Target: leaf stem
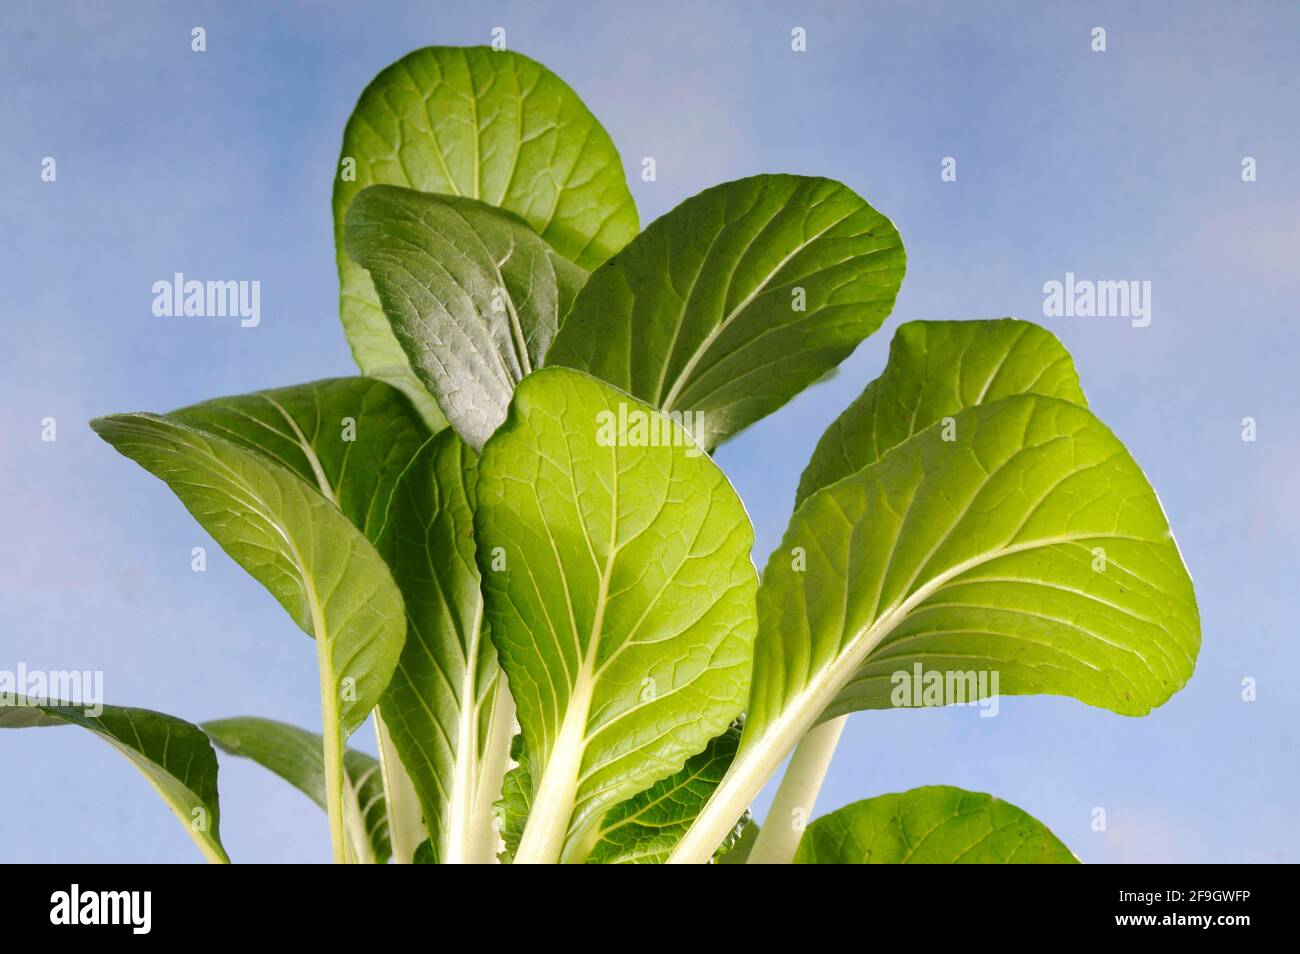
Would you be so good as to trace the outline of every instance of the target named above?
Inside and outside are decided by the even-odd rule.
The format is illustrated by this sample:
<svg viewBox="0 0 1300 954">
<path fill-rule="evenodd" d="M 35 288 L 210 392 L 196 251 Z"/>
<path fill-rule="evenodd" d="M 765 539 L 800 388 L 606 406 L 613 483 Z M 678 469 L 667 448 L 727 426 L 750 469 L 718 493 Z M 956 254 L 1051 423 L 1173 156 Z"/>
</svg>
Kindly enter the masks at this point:
<svg viewBox="0 0 1300 954">
<path fill-rule="evenodd" d="M 746 863 L 751 864 L 788 864 L 792 862 L 806 823 L 811 817 L 817 796 L 848 717 L 843 716 L 818 724 L 808 732 L 798 744 L 783 777 L 770 810 L 759 832 Z"/>
<path fill-rule="evenodd" d="M 409 774 L 406 770 L 392 742 L 390 734 L 378 707 L 374 716 L 392 854 L 394 862 L 400 864 L 412 863 L 415 850 L 427 836 L 418 797 Z"/>
<path fill-rule="evenodd" d="M 344 770 L 343 765 L 343 742 L 335 691 L 335 682 L 332 676 L 333 669 L 329 655 L 329 645 L 318 625 L 316 639 L 321 691 L 323 751 L 326 803 L 334 863 L 349 863 L 351 859 L 343 803 Z"/>
</svg>

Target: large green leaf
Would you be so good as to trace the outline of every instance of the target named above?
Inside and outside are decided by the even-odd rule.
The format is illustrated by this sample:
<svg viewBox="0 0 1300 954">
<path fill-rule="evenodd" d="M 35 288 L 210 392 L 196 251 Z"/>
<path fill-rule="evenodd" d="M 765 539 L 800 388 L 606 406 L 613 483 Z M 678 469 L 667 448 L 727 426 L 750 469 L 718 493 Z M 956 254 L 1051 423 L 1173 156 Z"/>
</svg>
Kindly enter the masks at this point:
<svg viewBox="0 0 1300 954">
<path fill-rule="evenodd" d="M 879 460 L 886 452 L 922 430 L 968 407 L 1019 394 L 1037 393 L 1087 407 L 1071 357 L 1054 335 L 1038 325 L 1009 318 L 972 321 L 918 321 L 902 324 L 894 334 L 885 371 L 834 421 L 820 440 L 802 476 L 796 499 L 796 506 L 815 491 Z"/>
<path fill-rule="evenodd" d="M 382 529 L 393 487 L 402 470 L 430 435 L 409 400 L 398 389 L 375 379 L 356 377 L 323 380 L 306 384 L 210 400 L 168 413 L 166 417 L 260 452 L 302 477 L 342 510 L 371 541 L 375 540 Z"/>
<path fill-rule="evenodd" d="M 710 741 L 704 750 L 688 759 L 682 770 L 616 806 L 606 814 L 596 832 L 596 841 L 586 861 L 593 864 L 626 863 L 661 864 L 688 829 L 715 789 L 733 760 L 740 736 L 738 723 L 722 735 Z M 739 829 L 719 847 L 719 858 L 731 852 L 739 836 Z M 737 829 L 749 827 L 743 824 Z"/>
<path fill-rule="evenodd" d="M 337 859 L 342 860 L 346 842 L 343 827 L 343 741 L 364 722 L 390 680 L 403 645 L 405 626 L 402 598 L 385 563 L 357 527 L 332 503 L 295 473 L 257 451 L 174 420 L 147 414 L 127 414 L 96 419 L 91 426 L 114 448 L 166 482 L 190 512 L 228 554 L 272 593 L 298 625 L 316 640 L 332 838 Z"/>
<path fill-rule="evenodd" d="M 668 412 L 693 414 L 681 419 L 703 446 L 710 447 L 777 409 L 841 362 L 890 312 L 906 267 L 899 233 L 889 221 L 848 188 L 832 180 L 785 175 L 761 175 L 709 188 L 660 218 L 594 274 L 579 295 L 548 356 L 547 363 L 583 369 Z"/>
<path fill-rule="evenodd" d="M 297 474 L 336 506 L 374 543 L 383 531 L 390 498 L 399 476 L 430 434 L 413 403 L 398 389 L 377 379 L 356 377 L 325 380 L 267 391 L 215 399 L 171 412 L 167 417 L 254 450 Z M 377 720 L 383 782 L 387 790 L 389 834 L 393 856 L 400 862 L 408 862 L 416 845 L 426 837 L 414 789 L 395 751 L 381 718 Z"/>
<path fill-rule="evenodd" d="M 388 319 L 414 371 L 458 433 L 477 451 L 503 419 L 515 384 L 540 365 L 563 316 L 561 312 L 585 279 L 585 271 L 555 255 L 527 224 L 513 214 L 472 199 L 436 195 L 390 186 L 373 186 L 358 194 L 347 213 L 345 247 L 351 258 L 369 271 Z"/>
<path fill-rule="evenodd" d="M 84 707 L 49 703 L 13 697 L 0 700 L 0 729 L 68 724 L 83 727 L 107 741 L 129 759 L 163 799 L 209 862 L 229 863 L 219 835 L 218 764 L 207 736 L 197 726 L 177 718 L 146 709 L 104 706 L 98 715 L 89 715 Z"/>
<path fill-rule="evenodd" d="M 897 677 L 917 672 L 995 673 L 1000 694 L 1046 693 L 1067 695 L 1124 714 L 1139 715 L 1162 703 L 1190 677 L 1199 646 L 1199 621 L 1193 588 L 1156 495 L 1123 445 L 1085 409 L 1057 399 L 1025 394 L 966 409 L 955 416 L 952 430 L 934 426 L 886 453 L 878 462 L 823 489 L 802 503 L 762 576 L 752 693 L 739 757 L 674 860 L 702 860 L 709 842 L 729 825 L 801 736 L 817 721 L 859 709 L 891 707 Z"/>
<path fill-rule="evenodd" d="M 646 405 L 585 374 L 565 369 L 543 369 L 521 382 L 504 425 L 488 443 L 480 461 L 475 524 L 487 619 L 518 708 L 534 789 L 530 816 L 516 861 L 549 861 L 560 857 L 567 828 L 569 855 L 610 807 L 676 772 L 739 714 L 747 694 L 754 615 L 755 570 L 749 558 L 753 532 L 741 503 L 721 472 L 677 426 Z"/>
<path fill-rule="evenodd" d="M 796 864 L 1003 864 L 1074 864 L 1078 860 L 1046 826 L 1016 807 L 995 797 L 947 786 L 929 786 L 859 801 L 814 821 L 804 833 L 794 860 Z"/>
<path fill-rule="evenodd" d="M 340 283 L 341 318 L 356 361 L 365 374 L 388 379 L 418 397 L 424 394 L 385 318 L 368 274 L 344 252 L 344 218 L 355 194 L 368 185 L 387 184 L 480 200 L 518 214 L 558 252 L 585 269 L 593 268 L 637 234 L 638 219 L 620 159 L 609 136 L 565 82 L 525 55 L 486 48 L 433 47 L 414 51 L 383 70 L 364 91 L 345 128 L 332 202 Z"/>
<path fill-rule="evenodd" d="M 498 847 L 491 806 L 500 791 L 514 719 L 513 705 L 501 679 L 495 650 L 485 632 L 473 527 L 477 459 L 452 430 L 445 430 L 426 444 L 402 475 L 392 499 L 388 529 L 380 545 L 404 598 L 408 621 L 406 644 L 381 706 L 384 722 L 417 791 L 435 856 L 444 863 L 493 861 Z"/>
<path fill-rule="evenodd" d="M 291 725 L 259 717 L 236 717 L 203 723 L 200 727 L 222 751 L 251 759 L 291 784 L 323 809 L 327 808 L 323 740 L 320 735 Z M 351 845 L 356 857 L 368 863 L 385 864 L 391 854 L 388 819 L 379 761 L 363 752 L 349 748 L 344 757 L 346 782 L 344 805 Z"/>
</svg>

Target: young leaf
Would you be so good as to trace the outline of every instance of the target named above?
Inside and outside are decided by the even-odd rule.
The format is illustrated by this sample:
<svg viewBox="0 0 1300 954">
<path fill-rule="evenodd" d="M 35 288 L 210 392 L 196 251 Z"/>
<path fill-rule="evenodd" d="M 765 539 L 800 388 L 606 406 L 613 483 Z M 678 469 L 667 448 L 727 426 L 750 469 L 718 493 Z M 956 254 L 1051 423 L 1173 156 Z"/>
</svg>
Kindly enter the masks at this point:
<svg viewBox="0 0 1300 954">
<path fill-rule="evenodd" d="M 379 535 L 397 476 L 428 438 L 430 433 L 407 398 L 397 389 L 373 378 L 355 377 L 326 380 L 243 395 L 218 398 L 170 412 L 165 417 L 258 451 L 300 476 L 343 511 L 372 543 Z"/>
<path fill-rule="evenodd" d="M 190 512 L 228 554 L 272 593 L 298 625 L 316 640 L 332 840 L 337 861 L 345 859 L 346 846 L 343 812 L 343 741 L 363 723 L 391 678 L 404 640 L 405 623 L 402 599 L 383 560 L 345 515 L 296 474 L 251 449 L 178 422 L 148 414 L 128 414 L 95 419 L 90 425 L 114 448 L 166 482 Z"/>
<path fill-rule="evenodd" d="M 892 341 L 886 370 L 832 423 L 819 442 L 800 480 L 795 507 L 814 492 L 879 460 L 884 453 L 919 432 L 965 408 L 1018 394 L 1042 394 L 1087 407 L 1072 358 L 1052 333 L 1033 323 L 1008 318 L 972 321 L 915 321 L 900 325 Z"/>
<path fill-rule="evenodd" d="M 688 200 L 658 220 L 590 277 L 556 338 L 546 363 L 582 369 L 668 412 L 692 412 L 688 429 L 706 449 L 777 409 L 842 361 L 890 312 L 906 267 L 902 243 L 895 226 L 848 188 L 832 180 L 785 175 L 761 175 L 713 187 Z"/>
<path fill-rule="evenodd" d="M 649 407 L 582 373 L 547 368 L 526 378 L 517 389 L 507 420 L 488 443 L 480 461 L 475 524 L 487 619 L 515 700 L 533 782 L 532 807 L 515 861 L 552 861 L 574 853 L 608 808 L 676 772 L 739 714 L 747 694 L 754 615 L 755 570 L 749 558 L 753 532 L 742 505 L 720 470 L 690 442 L 681 428 Z"/>
<path fill-rule="evenodd" d="M 722 735 L 710 741 L 704 750 L 688 759 L 682 770 L 612 808 L 601 821 L 594 846 L 585 861 L 594 864 L 627 863 L 659 864 L 666 860 L 672 849 L 688 829 L 722 778 L 734 757 L 740 736 L 740 728 L 737 723 Z M 733 850 L 737 832 L 719 848 L 719 857 Z"/>
<path fill-rule="evenodd" d="M 542 239 L 514 214 L 471 199 L 435 195 L 389 186 L 373 186 L 356 195 L 346 218 L 345 241 L 348 254 L 369 272 L 389 321 L 418 378 L 435 398 L 452 426 L 477 452 L 503 419 L 515 384 L 541 364 L 561 319 L 562 298 L 570 299 L 585 279 L 585 272 L 553 254 Z"/>
<path fill-rule="evenodd" d="M 560 78 L 524 55 L 485 48 L 433 47 L 414 51 L 382 71 L 364 91 L 345 129 L 332 200 L 340 284 L 340 315 L 356 361 L 365 374 L 383 378 L 428 401 L 382 311 L 369 275 L 344 253 L 344 218 L 355 194 L 368 185 L 385 184 L 476 199 L 516 213 L 561 254 L 584 269 L 593 268 L 637 234 L 638 218 L 618 153 L 608 135 L 577 96 Z"/>
<path fill-rule="evenodd" d="M 236 717 L 203 723 L 200 727 L 222 751 L 251 759 L 291 784 L 323 809 L 327 808 L 322 736 L 288 724 L 257 717 Z M 386 864 L 391 854 L 388 819 L 379 762 L 365 753 L 349 748 L 344 756 L 346 782 L 344 803 L 350 841 L 354 856 L 367 863 Z"/>
<path fill-rule="evenodd" d="M 0 697 L 0 729 L 58 725 L 77 725 L 99 735 L 126 756 L 157 791 L 209 862 L 230 863 L 219 837 L 218 764 L 208 738 L 197 726 L 180 719 L 146 709 L 104 706 L 99 716 L 89 716 L 82 707 L 45 703 L 19 697 L 12 701 Z"/>
<path fill-rule="evenodd" d="M 509 758 L 514 764 L 507 772 L 504 778 L 501 797 L 494 806 L 502 843 L 501 860 L 506 863 L 512 863 L 517 852 L 531 808 L 533 783 L 528 760 L 524 750 L 523 735 L 515 735 L 511 743 Z"/>
<path fill-rule="evenodd" d="M 817 721 L 859 709 L 891 707 L 898 673 L 991 671 L 999 675 L 1000 694 L 1059 693 L 1124 714 L 1139 715 L 1162 703 L 1190 677 L 1199 645 L 1199 622 L 1193 588 L 1155 493 L 1123 445 L 1085 409 L 1053 398 L 1025 394 L 966 409 L 955 416 L 952 442 L 935 426 L 887 452 L 878 462 L 813 494 L 799 507 L 762 577 L 752 694 L 740 751 L 727 777 L 678 850 L 674 860 L 701 860 L 800 737 Z"/>
<path fill-rule="evenodd" d="M 443 431 L 426 444 L 401 476 L 392 499 L 387 531 L 379 545 L 403 594 L 408 619 L 407 638 L 393 679 L 381 700 L 381 710 L 391 738 L 415 786 L 436 857 L 443 863 L 482 863 L 494 860 L 498 849 L 492 809 L 501 787 L 514 719 L 514 706 L 501 678 L 495 650 L 485 632 L 473 529 L 477 459 L 452 430 Z"/>
<path fill-rule="evenodd" d="M 804 833 L 794 860 L 796 864 L 1074 864 L 1078 860 L 1046 826 L 1018 808 L 992 796 L 947 786 L 930 786 L 855 802 L 813 822 Z"/>
</svg>

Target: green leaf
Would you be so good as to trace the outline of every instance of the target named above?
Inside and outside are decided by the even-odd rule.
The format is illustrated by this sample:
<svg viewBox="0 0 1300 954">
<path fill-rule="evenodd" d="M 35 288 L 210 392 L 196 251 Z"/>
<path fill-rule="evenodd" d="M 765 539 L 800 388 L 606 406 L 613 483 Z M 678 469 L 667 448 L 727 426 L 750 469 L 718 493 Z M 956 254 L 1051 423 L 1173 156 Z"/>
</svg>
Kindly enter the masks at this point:
<svg viewBox="0 0 1300 954">
<path fill-rule="evenodd" d="M 417 50 L 383 70 L 364 91 L 345 129 L 332 202 L 340 283 L 340 315 L 356 361 L 364 373 L 391 381 L 410 393 L 424 394 L 385 318 L 368 274 L 344 253 L 344 218 L 355 194 L 368 185 L 385 184 L 475 199 L 515 212 L 563 256 L 585 269 L 593 268 L 635 236 L 640 226 L 617 151 L 606 132 L 566 83 L 523 54 L 486 48 L 433 47 Z"/>
<path fill-rule="evenodd" d="M 379 544 L 404 598 L 408 622 L 406 643 L 392 680 L 380 703 L 385 724 L 416 789 L 436 857 L 445 863 L 488 862 L 498 853 L 492 806 L 499 793 L 514 720 L 513 702 L 502 684 L 496 653 L 485 631 L 474 535 L 476 457 L 453 432 L 447 429 L 426 444 L 400 478 L 393 496 L 387 532 Z"/>
<path fill-rule="evenodd" d="M 996 673 L 1000 694 L 1047 693 L 1065 695 L 1124 714 L 1141 715 L 1160 704 L 1190 678 L 1199 645 L 1199 620 L 1193 588 L 1156 495 L 1123 445 L 1085 409 L 1057 399 L 1026 394 L 968 408 L 955 415 L 951 442 L 937 425 L 900 444 L 872 465 L 823 489 L 803 501 L 763 574 L 751 700 L 739 757 L 674 860 L 702 859 L 708 843 L 757 793 L 765 778 L 815 722 L 860 709 L 892 707 L 901 677 L 916 673 Z"/>
<path fill-rule="evenodd" d="M 727 850 L 719 849 L 713 859 L 713 864 L 746 864 L 759 835 L 761 829 L 757 823 L 751 821 L 742 827 L 739 834 Z"/>
<path fill-rule="evenodd" d="M 915 321 L 900 325 L 893 338 L 886 370 L 832 423 L 819 442 L 800 480 L 795 507 L 812 493 L 879 460 L 889 450 L 919 432 L 965 408 L 1019 394 L 1040 394 L 1087 407 L 1071 356 L 1050 331 L 1032 323 L 1009 318 L 971 321 Z"/>
<path fill-rule="evenodd" d="M 104 706 L 98 715 L 90 715 L 84 707 L 43 703 L 9 695 L 0 698 L 0 729 L 67 724 L 80 726 L 103 738 L 128 758 L 160 795 L 209 862 L 230 863 L 219 837 L 218 764 L 209 740 L 199 728 L 183 720 L 146 709 Z"/>
<path fill-rule="evenodd" d="M 668 412 L 677 414 L 706 449 L 777 409 L 840 363 L 891 311 L 906 265 L 899 233 L 889 221 L 848 188 L 832 180 L 785 175 L 761 175 L 709 188 L 660 218 L 594 274 L 579 295 L 548 356 L 547 363 L 585 370 Z"/>
<path fill-rule="evenodd" d="M 544 369 L 520 383 L 506 422 L 488 443 L 480 462 L 475 524 L 487 619 L 515 700 L 534 786 L 532 808 L 516 861 L 552 861 L 560 857 L 567 831 L 569 856 L 610 807 L 676 772 L 741 712 L 748 689 L 756 575 L 748 554 L 754 538 L 744 508 L 721 472 L 675 424 L 643 404 L 586 375 L 565 369 Z"/>
<path fill-rule="evenodd" d="M 236 717 L 203 723 L 200 727 L 222 751 L 250 759 L 287 781 L 323 809 L 327 809 L 323 740 L 320 735 L 291 725 L 259 717 Z M 386 864 L 391 854 L 388 820 L 379 761 L 363 752 L 348 748 L 344 757 L 346 783 L 344 801 L 350 839 L 355 856 L 369 863 Z"/>
<path fill-rule="evenodd" d="M 375 186 L 358 193 L 347 215 L 345 244 L 350 257 L 369 271 L 383 308 L 416 376 L 433 396 L 456 431 L 477 451 L 503 419 L 515 384 L 540 364 L 562 317 L 562 293 L 571 298 L 586 273 L 557 257 L 518 216 L 471 199 L 435 195 L 389 186 Z"/>
<path fill-rule="evenodd" d="M 532 792 L 533 784 L 527 757 L 525 753 L 523 736 L 519 734 L 512 739 L 509 756 L 514 765 L 507 771 L 503 783 L 501 797 L 494 806 L 503 845 L 503 850 L 500 857 L 503 862 L 512 863 L 519 846 L 532 806 Z"/>
<path fill-rule="evenodd" d="M 437 864 L 437 859 L 436 854 L 430 839 L 426 839 L 417 846 L 414 854 L 412 863 L 417 864 Z"/>
<path fill-rule="evenodd" d="M 302 629 L 316 639 L 332 841 L 336 860 L 346 860 L 346 835 L 343 825 L 343 742 L 364 722 L 393 674 L 406 634 L 402 598 L 383 560 L 350 519 L 298 475 L 255 450 L 172 420 L 147 414 L 127 414 L 96 419 L 90 425 L 117 450 L 166 482 L 194 517 L 235 561 L 266 587 Z"/>
<path fill-rule="evenodd" d="M 664 861 L 706 803 L 732 762 L 740 737 L 740 725 L 734 724 L 726 733 L 710 741 L 704 750 L 688 759 L 682 770 L 611 809 L 601 822 L 595 845 L 585 861 L 592 864 L 631 863 L 659 864 Z M 719 850 L 719 855 L 728 854 L 735 842 L 736 833 Z M 743 822 L 738 829 L 747 827 Z"/>
<path fill-rule="evenodd" d="M 929 786 L 855 802 L 813 822 L 803 836 L 795 858 L 795 864 L 1077 864 L 1077 859 L 1047 827 L 1015 806 L 991 796 L 947 786 Z"/>
<path fill-rule="evenodd" d="M 304 479 L 341 510 L 372 541 L 379 537 L 397 476 L 428 438 L 430 433 L 407 398 L 396 388 L 375 379 L 356 377 L 323 380 L 295 386 L 215 399 L 170 412 L 166 417 L 262 453 Z"/>
</svg>

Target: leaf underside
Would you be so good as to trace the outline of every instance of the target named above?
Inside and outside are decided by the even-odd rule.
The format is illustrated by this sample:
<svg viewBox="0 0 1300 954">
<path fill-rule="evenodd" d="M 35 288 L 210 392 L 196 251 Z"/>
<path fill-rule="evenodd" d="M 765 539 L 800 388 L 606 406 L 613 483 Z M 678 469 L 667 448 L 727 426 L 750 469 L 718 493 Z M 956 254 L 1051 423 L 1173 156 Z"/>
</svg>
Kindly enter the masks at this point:
<svg viewBox="0 0 1300 954">
<path fill-rule="evenodd" d="M 803 864 L 1077 864 L 1077 859 L 1045 825 L 1011 804 L 988 795 L 946 786 L 931 786 L 859 801 L 814 821 L 803 835 L 793 863 Z"/>
<path fill-rule="evenodd" d="M 222 751 L 252 760 L 291 784 L 323 809 L 327 809 L 323 740 L 320 735 L 291 725 L 259 717 L 235 717 L 203 723 L 200 728 Z M 374 863 L 385 864 L 391 855 L 388 820 L 379 761 L 357 749 L 348 749 L 344 756 L 344 770 L 365 832 L 358 833 L 365 838 Z"/>
<path fill-rule="evenodd" d="M 906 265 L 899 233 L 889 221 L 848 188 L 832 180 L 786 175 L 762 175 L 718 185 L 689 199 L 658 220 L 594 273 L 582 288 L 549 353 L 546 363 L 582 369 L 665 411 L 690 415 L 688 428 L 707 449 L 777 409 L 839 364 L 891 311 Z"/>
<path fill-rule="evenodd" d="M 218 764 L 207 736 L 195 725 L 175 717 L 145 709 L 103 705 L 101 713 L 94 717 L 78 706 L 40 703 L 20 698 L 14 703 L 0 702 L 0 729 L 75 724 L 98 735 L 124 754 L 156 790 L 208 860 L 228 864 L 229 860 L 219 836 Z"/>
<path fill-rule="evenodd" d="M 438 410 L 415 376 L 384 315 L 369 275 L 344 253 L 344 221 L 353 197 L 366 186 L 384 184 L 479 200 L 517 214 L 563 256 L 585 269 L 593 268 L 637 234 L 639 220 L 614 143 L 574 92 L 555 75 L 523 54 L 486 48 L 430 47 L 414 51 L 383 70 L 363 92 L 345 128 L 332 202 L 340 283 L 340 315 L 356 361 L 364 374 L 389 380 L 414 397 L 436 427 Z"/>
</svg>

